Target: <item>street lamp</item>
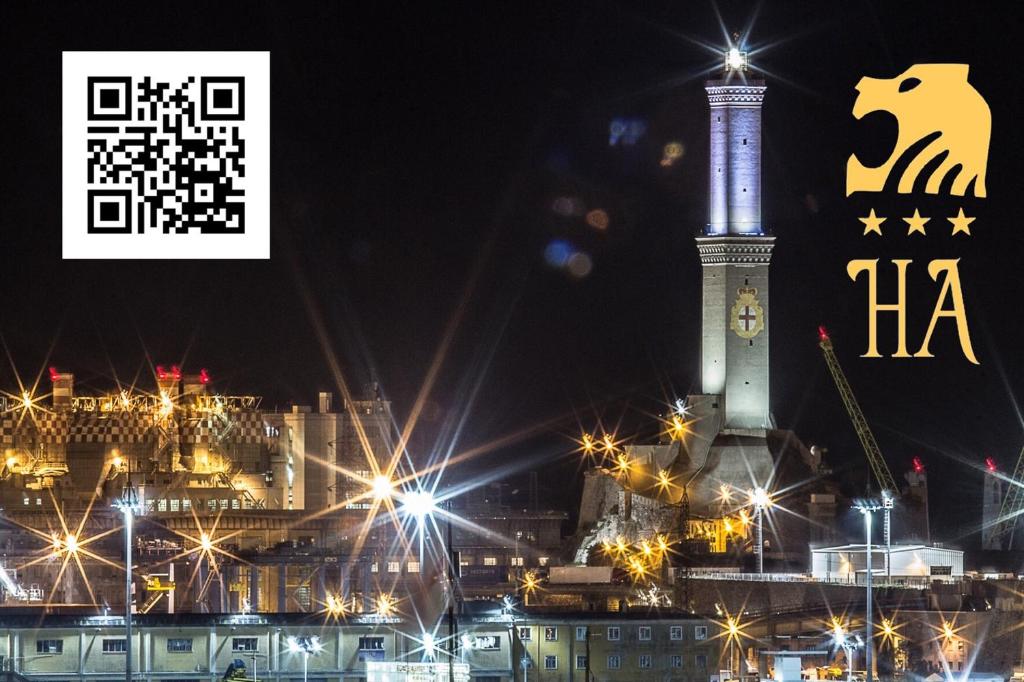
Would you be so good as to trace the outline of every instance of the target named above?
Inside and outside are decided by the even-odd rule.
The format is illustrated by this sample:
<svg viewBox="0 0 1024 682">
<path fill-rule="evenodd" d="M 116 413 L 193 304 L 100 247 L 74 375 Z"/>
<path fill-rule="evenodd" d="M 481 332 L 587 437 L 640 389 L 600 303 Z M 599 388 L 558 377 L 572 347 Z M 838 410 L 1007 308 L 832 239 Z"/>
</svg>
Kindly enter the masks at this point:
<svg viewBox="0 0 1024 682">
<path fill-rule="evenodd" d="M 760 486 L 749 492 L 750 503 L 754 506 L 756 512 L 757 532 L 758 574 L 764 574 L 763 555 L 763 518 L 764 510 L 773 503 L 768 492 Z"/>
<path fill-rule="evenodd" d="M 135 510 L 138 500 L 131 484 L 131 471 L 129 458 L 126 473 L 126 484 L 121 498 L 115 505 L 124 515 L 125 541 L 125 613 L 124 617 L 126 646 L 125 671 L 126 682 L 132 682 L 133 678 L 132 645 L 132 564 L 133 526 Z M 69 551 L 75 551 L 77 547 L 77 538 L 69 534 L 65 540 L 65 544 Z"/>
<path fill-rule="evenodd" d="M 323 647 L 318 636 L 314 635 L 312 636 L 299 636 L 301 637 L 287 636 L 286 642 L 290 653 L 303 653 L 303 682 L 308 682 L 308 659 L 310 654 L 318 654 L 322 651 Z"/>
<path fill-rule="evenodd" d="M 873 638 L 873 607 L 872 603 L 873 579 L 873 570 L 871 546 L 871 525 L 873 512 L 883 509 L 887 509 L 885 502 L 872 499 L 859 499 L 855 501 L 854 508 L 860 511 L 865 520 L 866 546 L 866 640 L 865 652 L 866 672 L 866 682 L 873 682 L 872 660 Z"/>
</svg>

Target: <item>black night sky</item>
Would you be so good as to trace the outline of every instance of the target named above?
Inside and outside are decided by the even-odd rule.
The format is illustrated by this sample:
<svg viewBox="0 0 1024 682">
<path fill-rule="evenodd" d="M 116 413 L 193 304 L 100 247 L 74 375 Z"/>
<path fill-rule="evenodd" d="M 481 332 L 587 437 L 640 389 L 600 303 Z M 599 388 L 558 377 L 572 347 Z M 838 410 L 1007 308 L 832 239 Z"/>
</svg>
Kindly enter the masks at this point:
<svg viewBox="0 0 1024 682">
<path fill-rule="evenodd" d="M 407 415 L 449 325 L 458 323 L 414 440 L 421 451 L 451 440 L 445 421 L 466 416 L 455 451 L 500 441 L 462 470 L 523 472 L 540 467 L 542 494 L 555 506 L 572 508 L 577 467 L 570 438 L 601 423 L 625 436 L 648 435 L 665 401 L 698 388 L 700 270 L 693 237 L 706 217 L 707 107 L 701 75 L 719 59 L 697 43 L 722 44 L 720 17 L 730 33 L 751 26 L 748 42 L 769 81 L 765 103 L 764 215 L 778 242 L 772 264 L 772 400 L 777 423 L 824 447 L 853 492 L 867 477 L 866 463 L 816 345 L 816 326 L 829 325 L 845 368 L 897 478 L 916 454 L 929 466 L 934 535 L 953 541 L 980 522 L 981 462 L 989 454 L 1011 469 L 1024 437 L 1014 397 L 1024 375 L 1024 356 L 1019 352 L 1022 243 L 1016 228 L 1021 156 L 1019 47 L 1005 37 L 1012 18 L 968 3 L 904 2 L 718 2 L 576 3 L 200 3 L 20 2 L 3 4 L 0 251 L 3 279 L 0 331 L 23 378 L 51 364 L 76 373 L 81 391 L 148 373 L 148 362 L 208 368 L 223 391 L 263 394 L 267 404 L 311 403 L 335 384 L 313 320 L 319 317 L 344 374 L 353 387 L 378 378 L 401 416 Z M 62 50 L 250 50 L 271 50 L 272 124 L 272 259 L 268 261 L 61 262 L 60 254 L 60 56 Z M 892 77 L 922 61 L 969 63 L 971 84 L 989 101 L 993 120 L 987 198 L 844 195 L 845 161 L 854 150 L 867 163 L 882 163 L 896 136 L 895 120 L 879 113 L 857 123 L 850 113 L 860 76 Z M 916 351 L 939 289 L 925 274 L 929 259 L 958 257 L 979 367 L 963 359 L 950 323 L 940 323 L 929 360 L 866 359 L 866 283 L 849 281 L 844 269 L 851 258 L 911 258 L 909 344 Z M 545 265 L 543 250 L 554 239 L 566 240 L 591 255 L 593 271 L 579 279 Z M 605 231 L 552 209 L 557 197 L 571 197 L 611 218 Z M 608 146 L 613 119 L 641 119 L 647 130 L 634 146 Z M 863 237 L 858 219 L 871 208 L 890 219 L 885 237 Z M 932 217 L 928 237 L 906 237 L 901 219 L 917 208 Z M 970 237 L 952 237 L 945 218 L 961 207 L 976 218 Z M 669 168 L 660 164 L 665 144 L 681 142 L 686 153 Z M 17 384 L 6 361 L 0 369 L 0 384 L 9 391 Z M 885 297 L 895 297 L 892 265 L 883 268 Z M 883 325 L 882 349 L 894 351 L 894 329 Z"/>
</svg>

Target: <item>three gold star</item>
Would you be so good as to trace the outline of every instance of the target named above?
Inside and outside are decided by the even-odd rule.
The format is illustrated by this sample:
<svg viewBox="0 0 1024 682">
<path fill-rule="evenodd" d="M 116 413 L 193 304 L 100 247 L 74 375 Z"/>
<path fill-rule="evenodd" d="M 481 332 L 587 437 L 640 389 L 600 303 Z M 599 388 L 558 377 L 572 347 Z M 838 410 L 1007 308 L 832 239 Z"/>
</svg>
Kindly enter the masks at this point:
<svg viewBox="0 0 1024 682">
<path fill-rule="evenodd" d="M 875 211 L 872 207 L 868 216 L 857 218 L 864 226 L 863 236 L 872 233 L 882 236 L 881 226 L 888 218 L 877 216 Z M 957 216 L 946 218 L 953 225 L 952 235 L 963 234 L 971 236 L 969 225 L 977 218 L 965 216 L 962 206 L 958 211 Z M 925 225 L 931 218 L 921 216 L 918 209 L 915 209 L 913 216 L 903 219 L 908 225 L 908 236 L 918 232 L 926 236 Z"/>
</svg>

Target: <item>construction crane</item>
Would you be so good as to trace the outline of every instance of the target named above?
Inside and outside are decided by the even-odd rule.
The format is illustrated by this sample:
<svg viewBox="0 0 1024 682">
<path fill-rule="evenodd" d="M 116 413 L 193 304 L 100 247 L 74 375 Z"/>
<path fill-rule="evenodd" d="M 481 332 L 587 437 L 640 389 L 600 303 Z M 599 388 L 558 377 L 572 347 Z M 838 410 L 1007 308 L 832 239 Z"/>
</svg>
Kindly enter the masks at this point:
<svg viewBox="0 0 1024 682">
<path fill-rule="evenodd" d="M 889 569 L 889 554 L 891 547 L 891 511 L 894 505 L 895 496 L 899 490 L 868 424 L 835 354 L 831 340 L 825 327 L 819 325 L 819 345 L 822 350 L 827 365 L 858 437 L 881 493 L 884 515 L 884 537 L 886 548 L 887 574 Z"/>
<path fill-rule="evenodd" d="M 1005 544 L 1001 545 L 1008 551 L 1012 549 L 1015 528 L 1019 517 L 1024 511 L 1024 469 L 1024 448 L 1021 449 L 1012 477 L 1008 483 L 1008 488 L 1003 496 L 997 522 L 990 537 L 994 539 L 1006 538 Z"/>
</svg>

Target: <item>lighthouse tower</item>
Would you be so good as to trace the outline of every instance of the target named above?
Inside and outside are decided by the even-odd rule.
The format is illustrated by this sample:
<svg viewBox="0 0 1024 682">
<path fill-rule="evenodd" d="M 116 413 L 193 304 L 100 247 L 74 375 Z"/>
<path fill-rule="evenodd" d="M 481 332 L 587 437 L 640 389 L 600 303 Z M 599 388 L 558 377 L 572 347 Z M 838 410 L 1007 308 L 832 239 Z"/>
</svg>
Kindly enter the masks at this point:
<svg viewBox="0 0 1024 682">
<path fill-rule="evenodd" d="M 769 265 L 775 237 L 767 235 L 761 216 L 761 107 L 766 88 L 763 81 L 747 76 L 745 55 L 733 48 L 726 56 L 726 70 L 722 77 L 705 83 L 710 105 L 709 219 L 701 237 L 696 238 L 703 272 L 703 304 L 701 350 L 701 383 L 704 396 L 717 396 L 724 409 L 724 429 L 768 429 L 773 427 L 769 398 Z"/>
</svg>

